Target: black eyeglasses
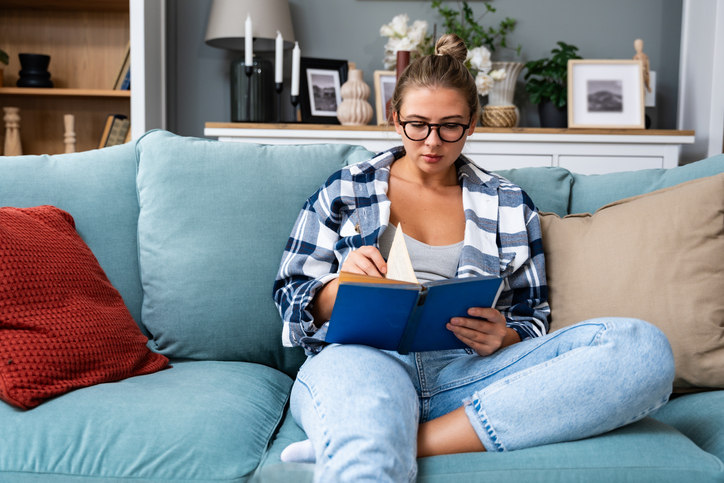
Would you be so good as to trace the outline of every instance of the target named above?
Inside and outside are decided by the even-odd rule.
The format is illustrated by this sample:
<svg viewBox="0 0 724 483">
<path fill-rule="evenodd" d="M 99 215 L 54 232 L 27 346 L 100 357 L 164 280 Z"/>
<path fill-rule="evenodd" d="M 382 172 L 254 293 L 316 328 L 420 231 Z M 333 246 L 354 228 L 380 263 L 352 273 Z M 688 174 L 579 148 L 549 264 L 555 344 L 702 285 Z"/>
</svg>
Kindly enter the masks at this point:
<svg viewBox="0 0 724 483">
<path fill-rule="evenodd" d="M 413 141 L 422 141 L 428 138 L 433 129 L 437 129 L 438 137 L 444 142 L 453 143 L 458 141 L 464 137 L 466 131 L 470 126 L 471 119 L 467 124 L 457 123 L 429 123 L 421 121 L 399 121 L 405 135 L 409 139 Z"/>
</svg>

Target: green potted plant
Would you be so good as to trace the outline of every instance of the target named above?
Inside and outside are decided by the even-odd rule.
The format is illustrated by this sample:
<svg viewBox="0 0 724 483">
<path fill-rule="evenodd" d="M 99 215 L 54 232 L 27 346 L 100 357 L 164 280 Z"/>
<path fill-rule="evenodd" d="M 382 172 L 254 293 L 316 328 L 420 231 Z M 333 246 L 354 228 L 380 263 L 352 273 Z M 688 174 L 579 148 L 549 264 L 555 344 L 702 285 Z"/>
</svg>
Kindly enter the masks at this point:
<svg viewBox="0 0 724 483">
<path fill-rule="evenodd" d="M 4 86 L 3 85 L 3 65 L 8 65 L 9 61 L 9 57 L 7 53 L 4 50 L 0 49 L 0 87 Z"/>
<path fill-rule="evenodd" d="M 524 76 L 526 83 L 525 87 L 531 102 L 538 105 L 541 127 L 567 127 L 567 70 L 568 60 L 581 58 L 577 53 L 578 47 L 559 41 L 556 48 L 552 49 L 550 57 L 530 61 L 525 64 L 526 72 Z"/>
<path fill-rule="evenodd" d="M 512 32 L 516 24 L 516 20 L 508 17 L 502 20 L 497 26 L 485 27 L 481 22 L 482 18 L 489 13 L 495 13 L 496 9 L 489 3 L 484 3 L 486 9 L 482 15 L 476 18 L 472 8 L 464 0 L 458 10 L 443 5 L 443 0 L 432 0 L 432 6 L 443 18 L 443 25 L 446 33 L 454 33 L 464 40 L 469 49 L 480 46 L 486 46 L 491 53 L 496 51 L 496 46 L 507 48 L 507 34 Z M 522 47 L 518 46 L 515 50 L 518 55 Z"/>
</svg>

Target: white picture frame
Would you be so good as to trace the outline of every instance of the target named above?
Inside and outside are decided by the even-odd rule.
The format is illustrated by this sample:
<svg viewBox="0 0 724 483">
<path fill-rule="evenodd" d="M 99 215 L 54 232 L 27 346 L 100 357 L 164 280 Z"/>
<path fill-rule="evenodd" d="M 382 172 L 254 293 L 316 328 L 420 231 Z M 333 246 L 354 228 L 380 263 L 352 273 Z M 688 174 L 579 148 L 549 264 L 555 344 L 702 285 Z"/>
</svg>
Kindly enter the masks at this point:
<svg viewBox="0 0 724 483">
<path fill-rule="evenodd" d="M 387 103 L 392 97 L 396 83 L 396 71 L 390 71 L 378 70 L 374 72 L 375 99 L 376 105 L 376 119 L 378 125 L 384 125 L 388 123 L 387 110 Z"/>
<path fill-rule="evenodd" d="M 641 62 L 637 60 L 603 60 L 573 59 L 568 61 L 568 128 L 577 128 L 641 129 L 645 128 L 643 70 Z"/>
<path fill-rule="evenodd" d="M 331 117 L 336 116 L 337 107 L 341 104 L 341 85 L 339 73 L 333 70 L 315 69 L 306 69 L 308 90 L 308 94 L 310 101 L 310 110 L 312 116 L 326 116 Z"/>
</svg>

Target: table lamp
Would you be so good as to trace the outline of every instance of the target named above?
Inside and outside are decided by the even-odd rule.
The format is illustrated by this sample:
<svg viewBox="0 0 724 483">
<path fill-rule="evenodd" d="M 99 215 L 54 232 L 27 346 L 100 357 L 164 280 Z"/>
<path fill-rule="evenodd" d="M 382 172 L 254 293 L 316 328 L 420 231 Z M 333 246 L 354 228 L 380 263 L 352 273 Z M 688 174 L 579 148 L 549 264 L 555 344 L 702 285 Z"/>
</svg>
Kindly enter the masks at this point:
<svg viewBox="0 0 724 483">
<path fill-rule="evenodd" d="M 294 42 L 294 36 L 288 0 L 214 0 L 211 6 L 205 40 L 210 46 L 237 51 L 244 51 L 244 56 L 232 61 L 230 72 L 231 96 L 231 122 L 271 122 L 274 116 L 274 82 L 277 87 L 277 93 L 281 91 L 283 83 L 283 50 L 290 48 Z M 271 62 L 253 55 L 257 52 L 276 52 L 274 68 Z"/>
</svg>

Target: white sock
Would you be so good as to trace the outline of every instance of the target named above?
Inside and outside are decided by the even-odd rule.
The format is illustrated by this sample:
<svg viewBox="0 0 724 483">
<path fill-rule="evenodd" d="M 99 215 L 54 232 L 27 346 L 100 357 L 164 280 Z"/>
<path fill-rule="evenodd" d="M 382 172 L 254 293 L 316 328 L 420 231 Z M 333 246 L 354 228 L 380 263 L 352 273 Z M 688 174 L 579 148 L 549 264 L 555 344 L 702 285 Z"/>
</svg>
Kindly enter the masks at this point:
<svg viewBox="0 0 724 483">
<path fill-rule="evenodd" d="M 302 441 L 296 442 L 291 444 L 284 449 L 281 454 L 281 461 L 286 462 L 309 463 L 314 463 L 316 460 L 311 440 L 307 439 Z"/>
</svg>

